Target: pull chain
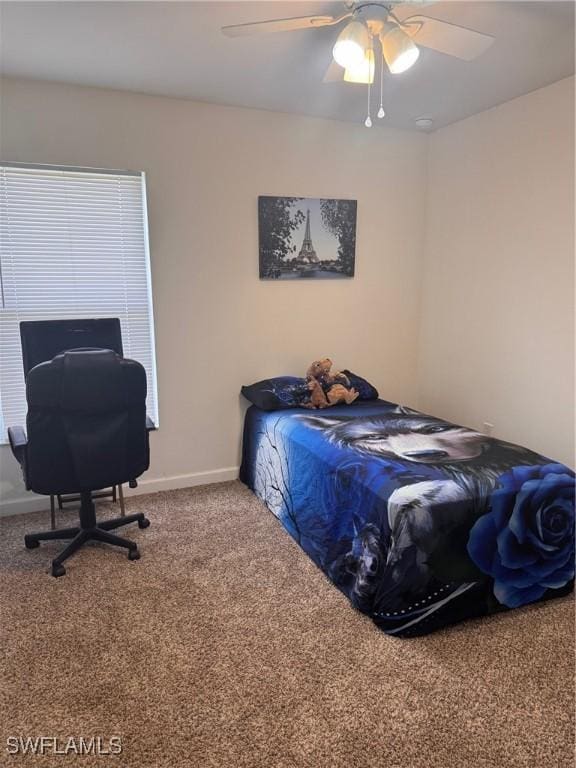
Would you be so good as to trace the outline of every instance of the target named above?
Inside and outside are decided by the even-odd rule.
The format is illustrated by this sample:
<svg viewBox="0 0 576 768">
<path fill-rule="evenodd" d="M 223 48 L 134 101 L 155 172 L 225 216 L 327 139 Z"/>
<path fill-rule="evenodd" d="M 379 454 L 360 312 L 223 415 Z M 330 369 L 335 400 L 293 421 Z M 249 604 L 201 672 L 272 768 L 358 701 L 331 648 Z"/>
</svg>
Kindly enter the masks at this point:
<svg viewBox="0 0 576 768">
<path fill-rule="evenodd" d="M 370 68 L 371 56 L 373 56 L 372 49 L 368 50 L 368 77 L 367 100 L 367 116 L 364 124 L 368 128 L 372 127 L 372 122 L 370 114 L 371 102 L 371 85 Z"/>
<path fill-rule="evenodd" d="M 380 85 L 380 106 L 377 115 L 377 117 L 381 119 L 385 117 L 385 111 L 383 107 L 383 89 L 384 67 L 384 58 L 382 54 L 381 58 L 381 62 Z"/>
</svg>

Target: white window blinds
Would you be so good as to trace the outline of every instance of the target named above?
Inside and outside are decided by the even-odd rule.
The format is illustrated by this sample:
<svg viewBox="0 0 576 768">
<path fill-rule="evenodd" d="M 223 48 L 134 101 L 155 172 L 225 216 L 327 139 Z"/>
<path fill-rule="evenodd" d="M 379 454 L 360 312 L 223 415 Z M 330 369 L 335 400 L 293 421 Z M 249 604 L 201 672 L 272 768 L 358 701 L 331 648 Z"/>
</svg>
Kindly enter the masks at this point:
<svg viewBox="0 0 576 768">
<path fill-rule="evenodd" d="M 148 385 L 147 413 L 158 423 L 153 321 L 146 207 L 145 178 L 143 173 L 0 163 L 0 442 L 7 442 L 7 426 L 25 424 L 26 403 L 19 328 L 20 321 L 33 320 L 118 317 L 121 324 L 124 356 L 140 361 L 146 370 Z"/>
</svg>

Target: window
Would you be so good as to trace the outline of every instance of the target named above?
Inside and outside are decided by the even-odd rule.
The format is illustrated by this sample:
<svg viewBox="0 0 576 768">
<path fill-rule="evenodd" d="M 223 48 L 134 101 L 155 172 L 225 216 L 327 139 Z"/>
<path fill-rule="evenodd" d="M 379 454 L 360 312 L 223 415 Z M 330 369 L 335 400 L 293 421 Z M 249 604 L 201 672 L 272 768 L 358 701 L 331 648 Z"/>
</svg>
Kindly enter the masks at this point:
<svg viewBox="0 0 576 768">
<path fill-rule="evenodd" d="M 148 383 L 147 413 L 158 424 L 154 338 L 146 205 L 145 177 L 143 173 L 3 163 L 0 167 L 0 442 L 7 442 L 7 426 L 25 424 L 26 404 L 19 329 L 19 321 L 28 320 L 119 317 L 125 356 L 139 361 L 145 367 Z"/>
</svg>

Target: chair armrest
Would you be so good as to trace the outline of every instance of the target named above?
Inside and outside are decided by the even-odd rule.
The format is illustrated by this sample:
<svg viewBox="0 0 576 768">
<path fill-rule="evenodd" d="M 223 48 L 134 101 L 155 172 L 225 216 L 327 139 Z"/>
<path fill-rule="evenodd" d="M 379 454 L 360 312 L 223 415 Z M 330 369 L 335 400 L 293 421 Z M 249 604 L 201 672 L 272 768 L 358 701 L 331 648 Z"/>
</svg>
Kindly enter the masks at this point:
<svg viewBox="0 0 576 768">
<path fill-rule="evenodd" d="M 146 418 L 146 428 L 148 432 L 153 431 L 155 431 L 157 428 L 151 418 L 147 415 Z"/>
<path fill-rule="evenodd" d="M 26 448 L 28 443 L 26 434 L 24 428 L 20 426 L 16 426 L 14 427 L 9 427 L 8 432 L 9 440 L 12 452 L 17 461 L 22 465 L 25 459 Z"/>
</svg>

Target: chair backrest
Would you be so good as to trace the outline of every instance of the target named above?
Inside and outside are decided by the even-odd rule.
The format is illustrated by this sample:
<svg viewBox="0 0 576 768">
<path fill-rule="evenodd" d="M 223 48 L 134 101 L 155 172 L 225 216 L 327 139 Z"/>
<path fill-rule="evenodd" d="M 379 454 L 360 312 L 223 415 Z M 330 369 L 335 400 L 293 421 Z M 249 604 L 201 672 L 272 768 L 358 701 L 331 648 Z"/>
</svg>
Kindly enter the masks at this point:
<svg viewBox="0 0 576 768">
<path fill-rule="evenodd" d="M 26 382 L 28 409 L 27 421 L 28 441 L 26 460 L 27 485 L 33 491 L 45 494 L 70 493 L 107 488 L 136 478 L 149 467 L 149 449 L 146 425 L 146 374 L 140 363 L 122 358 L 112 350 L 70 350 L 30 370 Z"/>
</svg>

